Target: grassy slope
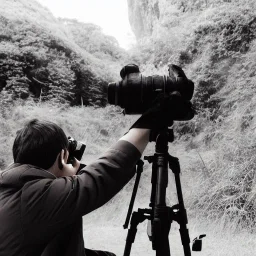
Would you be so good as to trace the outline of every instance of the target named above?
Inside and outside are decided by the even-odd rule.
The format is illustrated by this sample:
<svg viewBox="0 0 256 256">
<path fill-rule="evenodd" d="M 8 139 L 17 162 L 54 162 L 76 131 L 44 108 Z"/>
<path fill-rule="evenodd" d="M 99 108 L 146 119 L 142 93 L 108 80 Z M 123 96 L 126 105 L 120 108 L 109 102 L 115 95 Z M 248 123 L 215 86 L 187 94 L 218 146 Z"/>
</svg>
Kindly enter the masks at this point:
<svg viewBox="0 0 256 256">
<path fill-rule="evenodd" d="M 180 136 L 180 140 L 175 142 L 180 148 L 184 148 L 189 152 L 188 157 L 184 161 L 189 173 L 185 179 L 188 191 L 186 201 L 193 215 L 215 220 L 231 221 L 235 227 L 242 226 L 254 228 L 256 214 L 255 207 L 255 196 L 256 186 L 254 169 L 256 164 L 255 151 L 255 82 L 256 24 L 255 1 L 197 1 L 195 6 L 193 1 L 184 2 L 187 7 L 185 13 L 164 1 L 158 1 L 165 5 L 164 12 L 161 17 L 152 38 L 143 40 L 139 47 L 134 49 L 133 53 L 141 64 L 141 69 L 148 75 L 154 73 L 167 74 L 166 65 L 169 61 L 183 67 L 187 74 L 195 83 L 196 88 L 193 100 L 199 114 L 189 123 L 175 125 L 176 131 Z M 178 7 L 177 1 L 170 1 Z"/>
<path fill-rule="evenodd" d="M 256 50 L 255 35 L 246 34 L 250 39 L 245 49 L 243 45 L 246 41 L 239 27 L 249 27 L 249 22 L 255 20 L 256 14 L 247 9 L 240 8 L 229 10 L 227 5 L 218 13 L 216 8 L 208 11 L 209 24 L 200 25 L 206 29 L 217 26 L 221 28 L 217 34 L 214 30 L 198 38 L 200 52 L 188 67 L 190 74 L 197 83 L 196 99 L 198 107 L 202 110 L 192 123 L 194 136 L 190 137 L 187 148 L 202 152 L 203 165 L 196 170 L 205 173 L 195 182 L 201 189 L 190 202 L 194 209 L 208 218 L 230 220 L 236 223 L 254 228 L 255 214 L 255 190 L 256 186 L 254 172 L 256 162 L 255 153 L 255 83 L 255 75 L 254 71 Z M 235 28 L 231 30 L 230 34 L 225 31 L 228 26 L 232 26 L 233 21 L 237 24 Z M 200 90 L 210 94 L 205 97 L 200 94 Z M 206 81 L 205 85 L 201 81 Z"/>
</svg>

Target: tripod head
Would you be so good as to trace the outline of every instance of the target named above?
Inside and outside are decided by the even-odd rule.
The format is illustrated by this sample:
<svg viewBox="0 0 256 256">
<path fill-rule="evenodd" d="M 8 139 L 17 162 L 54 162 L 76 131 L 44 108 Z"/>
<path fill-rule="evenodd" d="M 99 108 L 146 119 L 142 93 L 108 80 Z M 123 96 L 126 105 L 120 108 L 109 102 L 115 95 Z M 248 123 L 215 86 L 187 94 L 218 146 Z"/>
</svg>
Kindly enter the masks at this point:
<svg viewBox="0 0 256 256">
<path fill-rule="evenodd" d="M 166 134 L 166 138 L 163 139 L 167 141 L 168 142 L 173 142 L 174 140 L 174 134 L 173 129 L 167 127 L 160 130 L 151 130 L 150 135 L 149 141 L 152 142 L 156 142 L 159 135 L 161 133 L 165 132 Z"/>
</svg>

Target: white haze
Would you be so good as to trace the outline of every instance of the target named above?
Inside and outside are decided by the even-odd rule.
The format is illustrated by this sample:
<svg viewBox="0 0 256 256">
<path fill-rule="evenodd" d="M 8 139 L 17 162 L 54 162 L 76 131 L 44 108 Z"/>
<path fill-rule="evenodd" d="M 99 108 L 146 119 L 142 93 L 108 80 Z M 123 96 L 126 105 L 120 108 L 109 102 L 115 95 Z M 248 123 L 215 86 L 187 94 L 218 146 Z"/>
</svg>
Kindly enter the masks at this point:
<svg viewBox="0 0 256 256">
<path fill-rule="evenodd" d="M 83 22 L 93 23 L 102 27 L 104 33 L 110 35 L 114 36 L 118 41 L 121 47 L 128 49 L 131 45 L 135 43 L 135 39 L 134 35 L 131 30 L 128 19 L 127 0 L 72 0 L 74 1 L 67 0 L 36 0 L 44 6 L 45 6 L 52 12 L 55 17 L 62 17 L 74 19 Z"/>
</svg>

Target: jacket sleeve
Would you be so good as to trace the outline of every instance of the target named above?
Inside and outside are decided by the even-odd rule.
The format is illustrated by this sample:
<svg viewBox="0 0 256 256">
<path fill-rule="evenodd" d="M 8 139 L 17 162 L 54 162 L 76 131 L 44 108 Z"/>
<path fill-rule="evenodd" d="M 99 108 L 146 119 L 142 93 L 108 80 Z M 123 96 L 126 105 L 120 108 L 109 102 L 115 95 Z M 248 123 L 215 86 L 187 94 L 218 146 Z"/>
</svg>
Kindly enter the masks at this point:
<svg viewBox="0 0 256 256">
<path fill-rule="evenodd" d="M 42 179 L 39 191 L 34 188 L 34 195 L 31 197 L 37 198 L 33 203 L 33 216 L 37 215 L 37 222 L 39 217 L 45 220 L 48 224 L 53 223 L 70 222 L 74 221 L 77 217 L 82 216 L 92 211 L 106 203 L 108 201 L 123 188 L 126 183 L 131 179 L 135 172 L 135 166 L 141 155 L 137 148 L 127 141 L 119 141 L 96 161 L 82 169 L 77 175 L 70 177 L 64 177 L 51 180 L 49 179 Z M 29 202 L 31 198 L 24 199 L 27 201 L 27 206 L 30 206 Z M 33 191 L 33 184 L 28 189 Z M 29 212 L 31 207 L 26 207 Z M 35 210 L 39 212 L 34 212 Z"/>
</svg>

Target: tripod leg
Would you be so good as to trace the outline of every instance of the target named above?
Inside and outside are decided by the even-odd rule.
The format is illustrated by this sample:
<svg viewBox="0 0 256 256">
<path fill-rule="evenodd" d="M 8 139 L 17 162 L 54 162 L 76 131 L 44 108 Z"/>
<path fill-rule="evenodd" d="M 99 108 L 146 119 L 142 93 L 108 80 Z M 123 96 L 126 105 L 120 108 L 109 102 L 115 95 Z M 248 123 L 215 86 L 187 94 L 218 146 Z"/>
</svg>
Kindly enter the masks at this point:
<svg viewBox="0 0 256 256">
<path fill-rule="evenodd" d="M 155 197 L 153 210 L 152 233 L 152 241 L 153 249 L 156 250 L 156 256 L 170 256 L 169 235 L 170 228 L 171 224 L 171 219 L 169 213 L 169 207 L 166 206 L 166 189 L 168 185 L 168 131 L 163 129 L 159 134 L 156 140 L 156 152 L 154 156 L 154 163 L 156 171 L 155 191 Z"/>
<path fill-rule="evenodd" d="M 136 234 L 137 232 L 137 228 L 138 224 L 144 221 L 144 220 L 149 218 L 149 216 L 145 214 L 147 214 L 147 210 L 145 208 L 145 211 L 140 209 L 139 210 L 138 212 L 133 212 L 130 224 L 130 228 L 127 235 L 125 248 L 123 256 L 129 256 L 131 251 L 132 244 L 134 243 Z"/>
<path fill-rule="evenodd" d="M 184 253 L 185 256 L 191 256 L 190 241 L 189 233 L 187 227 L 186 229 L 186 225 L 185 227 L 180 227 L 180 235 L 183 247 Z"/>
<path fill-rule="evenodd" d="M 125 256 L 129 256 L 131 251 L 132 243 L 134 242 L 137 231 L 136 227 L 135 229 L 130 228 L 128 231 L 127 237 L 126 240 L 125 248 L 124 253 L 123 255 Z"/>
<path fill-rule="evenodd" d="M 167 207 L 156 207 L 155 210 L 155 217 L 153 221 L 153 232 L 152 232 L 154 237 L 153 240 L 153 245 L 155 248 L 156 252 L 156 256 L 171 256 L 169 242 L 169 238 L 168 238 L 172 220 L 171 219 L 169 213 L 169 208 Z"/>
<path fill-rule="evenodd" d="M 165 155 L 159 154 L 157 156 L 157 161 L 158 167 L 157 172 L 156 191 L 154 211 L 153 228 L 153 245 L 156 251 L 156 256 L 171 256 L 170 252 L 169 239 L 168 237 L 172 220 L 169 212 L 169 207 L 166 206 L 166 190 L 168 183 L 168 174 L 167 163 Z"/>
<path fill-rule="evenodd" d="M 153 208 L 154 208 L 155 203 L 156 189 L 157 172 L 157 168 L 155 163 L 153 161 L 152 168 L 152 175 L 151 180 L 152 188 L 151 193 L 150 202 L 149 206 Z"/>
<path fill-rule="evenodd" d="M 143 168 L 144 162 L 141 160 L 140 159 L 137 163 L 137 173 L 135 181 L 133 190 L 131 199 L 128 210 L 127 215 L 125 222 L 126 223 L 123 226 L 125 230 L 128 226 L 132 212 L 135 199 L 139 183 L 141 175 L 142 171 L 143 173 Z"/>
<path fill-rule="evenodd" d="M 182 191 L 180 177 L 180 167 L 178 158 L 174 157 L 173 157 L 169 155 L 169 162 L 170 168 L 173 172 L 175 177 L 176 189 L 179 203 L 178 206 L 179 204 L 178 210 L 179 208 L 177 222 L 179 223 L 180 227 L 180 235 L 184 251 L 184 255 L 187 256 L 191 256 L 190 241 L 189 233 L 186 225 L 188 224 L 187 216 L 186 211 L 184 204 L 183 196 Z"/>
</svg>

